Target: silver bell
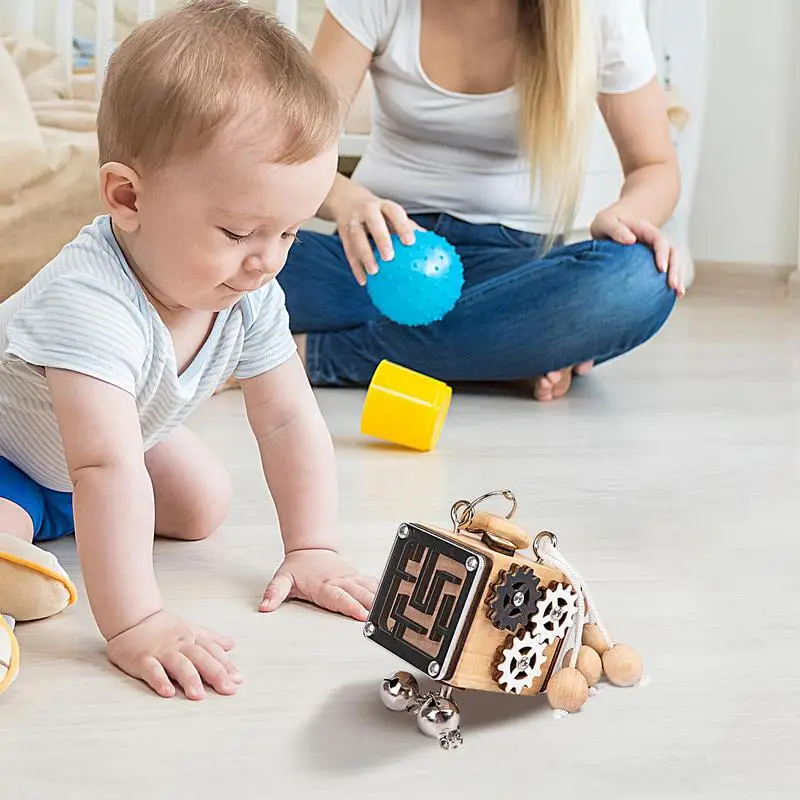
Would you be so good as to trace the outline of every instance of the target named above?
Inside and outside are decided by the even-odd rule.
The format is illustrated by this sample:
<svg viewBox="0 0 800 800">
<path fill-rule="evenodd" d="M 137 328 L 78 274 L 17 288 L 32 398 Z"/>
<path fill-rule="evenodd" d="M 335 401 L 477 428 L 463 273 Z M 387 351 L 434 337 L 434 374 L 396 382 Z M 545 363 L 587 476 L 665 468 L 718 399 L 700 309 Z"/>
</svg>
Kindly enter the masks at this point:
<svg viewBox="0 0 800 800">
<path fill-rule="evenodd" d="M 382 681 L 379 692 L 380 697 L 384 705 L 392 711 L 404 711 L 419 698 L 419 686 L 414 676 L 407 672 L 401 671 Z"/>
<path fill-rule="evenodd" d="M 419 709 L 417 716 L 417 723 L 420 730 L 429 737 L 438 739 L 443 748 L 448 749 L 461 743 L 459 731 L 460 715 L 458 708 L 452 700 L 436 695 L 430 695 Z"/>
</svg>

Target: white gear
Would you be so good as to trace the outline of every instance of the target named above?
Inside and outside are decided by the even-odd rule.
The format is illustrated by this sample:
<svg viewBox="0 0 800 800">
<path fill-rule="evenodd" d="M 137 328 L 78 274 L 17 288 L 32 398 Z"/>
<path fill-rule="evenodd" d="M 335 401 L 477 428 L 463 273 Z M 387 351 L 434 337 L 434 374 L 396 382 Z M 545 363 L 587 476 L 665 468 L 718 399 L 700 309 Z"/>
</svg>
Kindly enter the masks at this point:
<svg viewBox="0 0 800 800">
<path fill-rule="evenodd" d="M 542 674 L 542 669 L 545 659 L 544 654 L 547 644 L 539 637 L 525 630 L 521 635 L 514 635 L 512 641 L 502 652 L 503 657 L 497 665 L 499 676 L 496 680 L 506 693 L 520 693 L 523 689 L 531 687 L 534 680 Z"/>
<path fill-rule="evenodd" d="M 538 635 L 542 640 L 549 644 L 560 638 L 563 638 L 572 626 L 577 610 L 578 595 L 569 584 L 557 583 L 554 589 L 548 588 L 537 604 L 537 611 L 530 616 L 530 624 L 529 628 L 534 635 Z"/>
</svg>

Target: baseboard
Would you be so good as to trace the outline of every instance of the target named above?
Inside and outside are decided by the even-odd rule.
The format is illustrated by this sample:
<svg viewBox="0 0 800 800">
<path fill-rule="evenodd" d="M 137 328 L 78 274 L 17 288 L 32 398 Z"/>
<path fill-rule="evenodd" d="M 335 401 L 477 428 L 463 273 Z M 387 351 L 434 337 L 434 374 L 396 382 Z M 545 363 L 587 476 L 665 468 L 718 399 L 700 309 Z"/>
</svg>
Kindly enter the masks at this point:
<svg viewBox="0 0 800 800">
<path fill-rule="evenodd" d="M 748 263 L 705 261 L 696 261 L 694 281 L 691 289 L 692 293 L 714 294 L 722 296 L 745 295 L 767 299 L 783 299 L 796 302 L 800 300 L 800 269 L 795 265 L 763 265 Z"/>
</svg>

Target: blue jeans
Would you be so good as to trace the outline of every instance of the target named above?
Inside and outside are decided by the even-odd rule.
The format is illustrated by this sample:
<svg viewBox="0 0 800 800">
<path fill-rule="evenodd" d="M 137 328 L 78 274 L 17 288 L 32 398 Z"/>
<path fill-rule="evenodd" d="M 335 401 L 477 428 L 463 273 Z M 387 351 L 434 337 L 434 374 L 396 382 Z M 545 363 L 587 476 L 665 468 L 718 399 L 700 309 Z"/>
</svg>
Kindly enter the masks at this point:
<svg viewBox="0 0 800 800">
<path fill-rule="evenodd" d="M 355 386 L 368 384 L 380 360 L 386 359 L 447 382 L 505 381 L 529 378 L 589 360 L 599 364 L 634 349 L 654 335 L 665 322 L 674 306 L 676 296 L 656 267 L 652 251 L 644 245 L 622 245 L 609 241 L 591 241 L 555 248 L 542 257 L 544 237 L 498 225 L 474 225 L 446 214 L 424 214 L 413 217 L 422 227 L 436 231 L 450 241 L 460 254 L 465 272 L 464 290 L 455 308 L 440 321 L 420 329 L 398 325 L 384 318 L 372 304 L 366 291 L 353 278 L 338 235 L 303 231 L 278 279 L 285 293 L 293 332 L 307 333 L 307 369 L 311 383 L 320 386 Z"/>
</svg>

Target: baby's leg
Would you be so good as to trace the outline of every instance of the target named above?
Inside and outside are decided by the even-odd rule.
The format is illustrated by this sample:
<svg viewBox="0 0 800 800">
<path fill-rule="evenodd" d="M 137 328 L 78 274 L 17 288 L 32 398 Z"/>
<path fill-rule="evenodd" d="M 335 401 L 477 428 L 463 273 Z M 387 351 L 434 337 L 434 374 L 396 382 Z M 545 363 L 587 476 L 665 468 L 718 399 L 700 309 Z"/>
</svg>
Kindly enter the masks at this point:
<svg viewBox="0 0 800 800">
<path fill-rule="evenodd" d="M 32 542 L 34 531 L 33 522 L 28 512 L 14 502 L 10 500 L 0 497 L 0 532 L 5 533 L 29 543 Z"/>
<path fill-rule="evenodd" d="M 187 540 L 197 540 L 207 538 L 223 523 L 229 511 L 232 489 L 230 478 L 214 454 L 199 437 L 182 426 L 145 454 L 145 462 L 153 485 L 155 502 L 155 531 L 158 536 Z"/>
<path fill-rule="evenodd" d="M 40 487 L 10 461 L 0 456 L 0 532 L 22 540 L 29 543 L 33 540 L 37 524 L 41 524 L 44 507 L 44 499 Z M 37 523 L 32 519 L 37 516 Z"/>
<path fill-rule="evenodd" d="M 72 532 L 71 495 L 45 490 L 7 459 L 0 458 L 0 612 L 19 621 L 44 618 L 57 613 L 76 600 L 76 589 L 54 555 L 32 544 L 32 538 L 55 538 Z"/>
</svg>

